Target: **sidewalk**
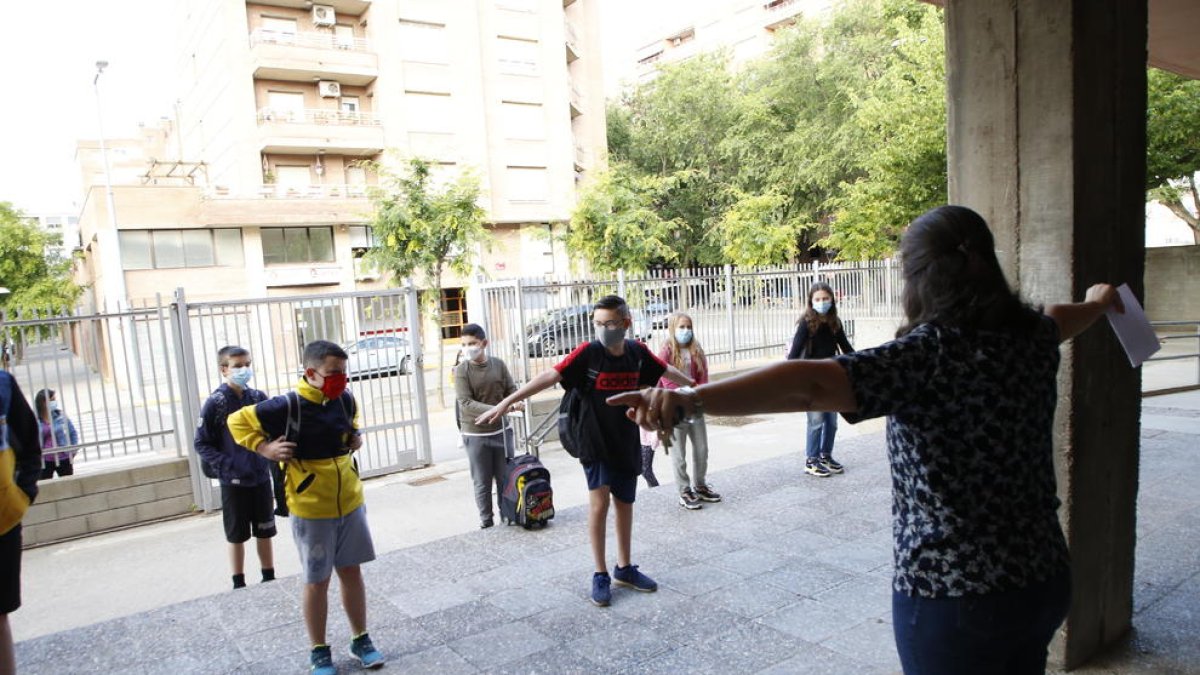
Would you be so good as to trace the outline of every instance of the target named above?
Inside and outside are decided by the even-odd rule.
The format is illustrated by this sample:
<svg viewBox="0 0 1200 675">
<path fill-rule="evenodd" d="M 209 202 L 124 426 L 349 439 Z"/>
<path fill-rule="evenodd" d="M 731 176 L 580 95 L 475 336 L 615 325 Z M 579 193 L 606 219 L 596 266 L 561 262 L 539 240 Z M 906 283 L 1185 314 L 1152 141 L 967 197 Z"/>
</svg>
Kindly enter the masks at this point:
<svg viewBox="0 0 1200 675">
<path fill-rule="evenodd" d="M 848 466 L 847 475 L 818 480 L 803 475 L 798 450 L 803 444 L 804 415 L 800 414 L 710 422 L 710 479 L 727 500 L 692 513 L 677 507 L 673 488 L 640 489 L 634 529 L 634 561 L 661 583 L 656 595 L 616 591 L 612 608 L 598 609 L 586 602 L 590 555 L 586 540 L 583 479 L 575 461 L 558 450 L 542 455 L 553 474 L 558 516 L 544 532 L 513 528 L 475 529 L 470 482 L 461 460 L 418 472 L 369 481 L 367 499 L 380 559 L 366 566 L 372 634 L 393 665 L 404 672 L 850 672 L 877 673 L 898 671 L 890 625 L 890 485 L 879 422 L 840 426 L 837 456 Z M 203 516 L 27 551 L 24 566 L 24 607 L 11 617 L 21 673 L 91 672 L 108 669 L 148 672 L 301 672 L 307 647 L 299 614 L 296 557 L 286 526 L 275 544 L 281 581 L 230 593 L 219 516 Z M 1200 392 L 1147 399 L 1144 404 L 1134 639 L 1082 673 L 1200 672 L 1200 646 L 1194 636 L 1200 604 L 1200 512 Z M 330 635 L 340 667 L 352 669 L 343 652 L 348 630 L 337 602 L 331 602 Z M 669 477 L 669 461 L 658 458 L 658 474 Z M 615 634 L 623 635 L 623 648 L 612 648 Z"/>
</svg>

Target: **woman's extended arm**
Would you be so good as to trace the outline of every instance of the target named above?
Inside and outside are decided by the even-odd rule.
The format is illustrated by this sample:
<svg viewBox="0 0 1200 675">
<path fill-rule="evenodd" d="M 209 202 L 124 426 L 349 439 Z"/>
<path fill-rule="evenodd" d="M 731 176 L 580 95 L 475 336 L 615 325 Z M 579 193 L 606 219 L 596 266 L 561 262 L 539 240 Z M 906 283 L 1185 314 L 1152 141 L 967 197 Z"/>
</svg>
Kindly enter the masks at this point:
<svg viewBox="0 0 1200 675">
<path fill-rule="evenodd" d="M 644 428 L 651 430 L 668 429 L 676 423 L 677 409 L 685 418 L 692 416 L 698 406 L 708 413 L 728 415 L 816 410 L 842 412 L 854 412 L 858 407 L 846 370 L 834 360 L 795 360 L 772 364 L 737 376 L 700 386 L 690 393 L 663 389 L 650 389 L 613 396 L 606 401 L 611 405 L 630 406 L 629 417 Z"/>
<path fill-rule="evenodd" d="M 1060 341 L 1066 341 L 1080 334 L 1094 323 L 1112 305 L 1119 312 L 1124 313 L 1124 306 L 1115 288 L 1108 284 L 1095 284 L 1087 290 L 1084 302 L 1048 306 L 1044 312 L 1058 324 L 1060 335 Z"/>
</svg>

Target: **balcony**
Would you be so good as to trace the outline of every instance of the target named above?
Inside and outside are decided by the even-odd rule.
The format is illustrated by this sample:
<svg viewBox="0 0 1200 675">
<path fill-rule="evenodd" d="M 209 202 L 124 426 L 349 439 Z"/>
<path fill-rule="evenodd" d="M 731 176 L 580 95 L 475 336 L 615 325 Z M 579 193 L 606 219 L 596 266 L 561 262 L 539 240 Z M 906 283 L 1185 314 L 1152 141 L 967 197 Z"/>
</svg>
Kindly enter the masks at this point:
<svg viewBox="0 0 1200 675">
<path fill-rule="evenodd" d="M 567 20 L 564 24 L 565 41 L 566 57 L 567 63 L 572 63 L 580 57 L 581 53 L 578 44 L 578 35 L 571 21 Z"/>
<path fill-rule="evenodd" d="M 362 156 L 381 152 L 385 146 L 384 132 L 377 116 L 367 113 L 325 109 L 285 110 L 262 108 L 258 112 L 260 142 L 262 153 L 303 154 L 316 153 L 323 150 L 329 153 Z"/>
<path fill-rule="evenodd" d="M 355 17 L 359 17 L 371 7 L 373 0 L 321 0 L 318 4 L 332 6 L 338 15 Z M 312 0 L 246 0 L 250 4 L 254 4 L 302 9 L 309 9 L 313 4 Z"/>
<path fill-rule="evenodd" d="M 310 82 L 316 79 L 335 79 L 345 85 L 362 86 L 369 84 L 378 76 L 378 57 L 366 39 L 338 37 L 330 33 L 293 33 L 259 29 L 250 34 L 250 44 L 254 78 Z"/>
<path fill-rule="evenodd" d="M 572 119 L 576 118 L 584 113 L 584 96 L 575 84 L 571 82 L 570 89 L 570 114 Z"/>
<path fill-rule="evenodd" d="M 769 23 L 766 27 L 768 31 L 774 31 L 794 24 L 802 13 L 802 9 L 797 0 L 772 0 L 764 3 L 763 7 L 767 14 Z"/>
<path fill-rule="evenodd" d="M 576 144 L 574 147 L 574 166 L 576 171 L 583 171 L 590 167 L 590 156 L 587 150 L 580 144 Z"/>
<path fill-rule="evenodd" d="M 369 186 L 364 184 L 329 184 L 302 186 L 290 185 L 265 184 L 247 189 L 234 189 L 224 186 L 213 186 L 205 189 L 204 195 L 205 199 L 309 199 L 363 199 L 368 197 Z"/>
</svg>

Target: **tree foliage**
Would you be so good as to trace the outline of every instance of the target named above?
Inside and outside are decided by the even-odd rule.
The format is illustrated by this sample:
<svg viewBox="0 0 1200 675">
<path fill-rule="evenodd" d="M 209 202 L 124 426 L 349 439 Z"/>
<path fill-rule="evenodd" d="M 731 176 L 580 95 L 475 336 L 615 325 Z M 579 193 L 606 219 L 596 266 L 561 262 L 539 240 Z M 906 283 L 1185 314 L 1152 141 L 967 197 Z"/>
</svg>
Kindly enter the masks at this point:
<svg viewBox="0 0 1200 675">
<path fill-rule="evenodd" d="M 819 20 L 805 19 L 777 33 L 767 56 L 732 68 L 724 53 L 704 55 L 660 68 L 655 78 L 636 87 L 608 109 L 609 153 L 615 161 L 611 178 L 594 184 L 580 202 L 568 244 L 599 267 L 775 262 L 825 255 L 854 260 L 892 255 L 904 227 L 917 215 L 947 200 L 945 57 L 943 13 L 937 7 L 913 0 L 844 0 Z M 1200 232 L 1200 196 L 1194 182 L 1200 167 L 1200 83 L 1151 69 L 1149 77 L 1148 192 Z"/>
<path fill-rule="evenodd" d="M 1195 235 L 1200 242 L 1200 194 L 1197 190 L 1196 175 L 1200 170 L 1200 81 L 1192 80 L 1161 70 L 1150 69 L 1147 75 L 1148 87 L 1147 118 L 1147 171 L 1146 186 L 1149 198 L 1163 204 L 1192 228 Z"/>
<path fill-rule="evenodd" d="M 9 289 L 9 293 L 0 295 L 0 308 L 21 311 L 70 309 L 74 307 L 83 289 L 72 281 L 70 261 L 53 254 L 49 249 L 54 243 L 52 235 L 43 231 L 8 202 L 0 202 L 0 286 Z"/>
<path fill-rule="evenodd" d="M 439 185 L 434 179 L 431 162 L 413 157 L 398 172 L 380 163 L 367 163 L 380 176 L 380 186 L 372 189 L 373 212 L 370 222 L 376 245 L 368 254 L 369 259 L 392 273 L 395 283 L 405 277 L 421 276 L 434 292 L 426 294 L 427 305 L 432 307 L 438 331 L 438 399 L 444 402 L 444 353 L 441 347 L 441 330 L 444 324 L 441 298 L 444 274 L 449 270 L 464 276 L 472 271 L 475 253 L 479 246 L 490 244 L 490 234 L 484 226 L 485 211 L 478 205 L 479 189 L 477 180 L 467 173 L 459 174 L 455 180 Z"/>
</svg>

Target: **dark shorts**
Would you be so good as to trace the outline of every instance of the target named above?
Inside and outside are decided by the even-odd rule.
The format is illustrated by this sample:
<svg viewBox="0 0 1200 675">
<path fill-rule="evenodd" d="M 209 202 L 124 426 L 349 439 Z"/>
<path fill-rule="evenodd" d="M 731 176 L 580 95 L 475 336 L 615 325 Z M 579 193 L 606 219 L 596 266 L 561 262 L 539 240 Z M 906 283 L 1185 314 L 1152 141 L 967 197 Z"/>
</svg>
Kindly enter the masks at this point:
<svg viewBox="0 0 1200 675">
<path fill-rule="evenodd" d="M 20 573 L 22 549 L 22 541 L 21 526 L 19 522 L 12 530 L 0 537 L 0 614 L 10 614 L 20 607 L 21 603 L 20 588 Z"/>
<path fill-rule="evenodd" d="M 595 490 L 607 486 L 612 496 L 623 502 L 633 504 L 636 497 L 637 475 L 630 476 L 612 469 L 607 463 L 600 461 L 583 465 L 589 490 Z"/>
<path fill-rule="evenodd" d="M 274 518 L 274 498 L 271 483 L 250 487 L 232 486 L 221 486 L 223 517 L 227 541 L 231 543 L 242 543 L 248 540 L 252 535 L 257 538 L 270 538 L 275 536 L 277 531 Z"/>
</svg>

